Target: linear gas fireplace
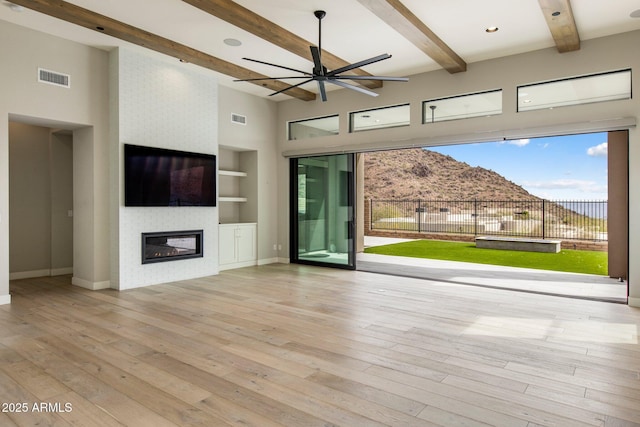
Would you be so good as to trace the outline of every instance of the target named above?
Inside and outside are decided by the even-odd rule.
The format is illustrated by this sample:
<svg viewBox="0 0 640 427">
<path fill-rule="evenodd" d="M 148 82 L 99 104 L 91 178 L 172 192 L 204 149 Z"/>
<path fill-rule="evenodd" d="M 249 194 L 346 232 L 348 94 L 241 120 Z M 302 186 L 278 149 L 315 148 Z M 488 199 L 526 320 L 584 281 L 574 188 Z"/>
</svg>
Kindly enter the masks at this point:
<svg viewBox="0 0 640 427">
<path fill-rule="evenodd" d="M 142 233 L 142 264 L 170 261 L 193 258 L 203 257 L 203 230 L 192 230 L 190 231 L 178 231 L 162 232 Z"/>
</svg>

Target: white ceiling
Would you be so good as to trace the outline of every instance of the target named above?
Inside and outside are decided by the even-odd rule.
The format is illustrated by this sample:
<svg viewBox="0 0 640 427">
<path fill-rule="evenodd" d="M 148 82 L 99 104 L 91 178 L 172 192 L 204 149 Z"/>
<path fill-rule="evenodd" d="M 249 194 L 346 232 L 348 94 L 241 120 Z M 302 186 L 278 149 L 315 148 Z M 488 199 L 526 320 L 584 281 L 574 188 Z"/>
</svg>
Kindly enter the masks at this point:
<svg viewBox="0 0 640 427">
<path fill-rule="evenodd" d="M 320 8 L 328 13 L 323 23 L 322 47 L 349 62 L 355 62 L 384 53 L 392 54 L 392 58 L 366 67 L 367 72 L 377 75 L 406 76 L 442 68 L 396 31 L 355 0 L 235 0 L 240 4 L 314 44 L 318 43 L 317 24 L 313 11 Z M 554 42 L 537 0 L 401 0 L 404 4 L 468 64 L 475 62 L 554 46 Z M 282 76 L 282 70 L 264 65 L 243 61 L 242 56 L 311 71 L 312 63 L 179 0 L 72 0 L 71 3 L 186 45 L 222 59 L 270 76 Z M 581 41 L 585 40 L 640 29 L 640 18 L 630 17 L 631 13 L 640 9 L 640 0 L 572 0 L 572 7 Z M 131 45 L 117 39 L 24 8 L 22 12 L 15 12 L 7 1 L 1 0 L 0 19 L 81 43 L 109 50 L 116 46 Z M 268 96 L 272 91 L 249 83 L 233 83 L 231 77 L 219 75 L 220 83 L 258 96 Z M 234 38 L 242 42 L 241 47 L 229 47 L 222 41 L 227 38 Z M 489 34 L 484 31 L 488 26 L 498 26 L 499 32 Z M 314 82 L 302 87 L 313 92 L 318 92 Z M 277 95 L 274 100 L 292 99 L 285 95 Z"/>
</svg>

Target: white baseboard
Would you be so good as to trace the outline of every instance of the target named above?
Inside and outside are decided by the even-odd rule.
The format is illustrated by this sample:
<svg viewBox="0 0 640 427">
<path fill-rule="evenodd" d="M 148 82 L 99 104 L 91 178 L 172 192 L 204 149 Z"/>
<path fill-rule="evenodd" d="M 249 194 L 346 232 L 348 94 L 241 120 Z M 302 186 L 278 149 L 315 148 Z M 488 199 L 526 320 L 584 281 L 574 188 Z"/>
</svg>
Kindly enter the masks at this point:
<svg viewBox="0 0 640 427">
<path fill-rule="evenodd" d="M 66 267 L 68 268 L 63 268 L 51 269 L 50 275 L 53 276 L 69 275 L 73 274 L 73 267 Z"/>
<path fill-rule="evenodd" d="M 265 265 L 269 264 L 278 263 L 279 262 L 277 257 L 273 258 L 270 258 L 258 260 L 258 261 L 257 265 L 262 266 L 260 265 Z"/>
<path fill-rule="evenodd" d="M 279 263 L 288 264 L 290 263 L 290 258 L 286 257 L 279 257 L 277 262 Z"/>
<path fill-rule="evenodd" d="M 219 271 L 223 271 L 226 270 L 253 266 L 257 265 L 257 261 L 254 260 L 250 261 L 235 263 L 229 264 L 219 265 Z"/>
<path fill-rule="evenodd" d="M 94 282 L 89 281 L 75 277 L 72 277 L 72 285 L 73 285 L 87 289 L 92 290 L 110 289 L 110 281 Z"/>
<path fill-rule="evenodd" d="M 32 278 L 45 277 L 66 275 L 73 274 L 73 267 L 67 267 L 65 268 L 49 269 L 45 269 L 29 271 L 18 272 L 10 273 L 10 280 L 16 280 Z"/>
<path fill-rule="evenodd" d="M 51 269 L 43 269 L 41 270 L 26 271 L 20 272 L 16 272 L 10 273 L 9 280 L 17 280 L 30 278 L 45 277 L 51 276 Z"/>
<path fill-rule="evenodd" d="M 11 295 L 9 294 L 5 295 L 0 295 L 0 305 L 6 305 L 11 303 Z"/>
<path fill-rule="evenodd" d="M 628 305 L 632 307 L 636 307 L 640 308 L 640 298 L 630 297 L 628 297 Z"/>
</svg>

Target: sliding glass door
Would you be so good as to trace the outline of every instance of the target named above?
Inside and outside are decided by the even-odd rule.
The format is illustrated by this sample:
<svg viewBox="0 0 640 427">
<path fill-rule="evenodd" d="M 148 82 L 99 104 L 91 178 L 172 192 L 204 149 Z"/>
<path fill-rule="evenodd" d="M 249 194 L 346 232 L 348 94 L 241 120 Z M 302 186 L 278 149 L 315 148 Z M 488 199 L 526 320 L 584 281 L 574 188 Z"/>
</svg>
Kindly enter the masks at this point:
<svg viewBox="0 0 640 427">
<path fill-rule="evenodd" d="M 290 233 L 291 262 L 354 269 L 355 265 L 354 222 L 354 154 L 335 155 L 294 158 L 290 161 L 291 172 L 290 183 L 291 228 Z"/>
</svg>

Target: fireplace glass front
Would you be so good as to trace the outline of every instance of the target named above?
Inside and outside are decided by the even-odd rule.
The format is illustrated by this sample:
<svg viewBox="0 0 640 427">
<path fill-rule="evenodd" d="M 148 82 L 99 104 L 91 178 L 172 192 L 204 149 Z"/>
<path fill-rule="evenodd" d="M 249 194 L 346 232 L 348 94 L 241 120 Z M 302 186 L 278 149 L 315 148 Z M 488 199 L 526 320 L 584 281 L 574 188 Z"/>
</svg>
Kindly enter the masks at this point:
<svg viewBox="0 0 640 427">
<path fill-rule="evenodd" d="M 203 230 L 194 230 L 192 231 L 178 231 L 164 232 L 142 233 L 142 264 L 170 261 L 193 258 L 203 257 L 202 243 L 203 237 Z"/>
</svg>

